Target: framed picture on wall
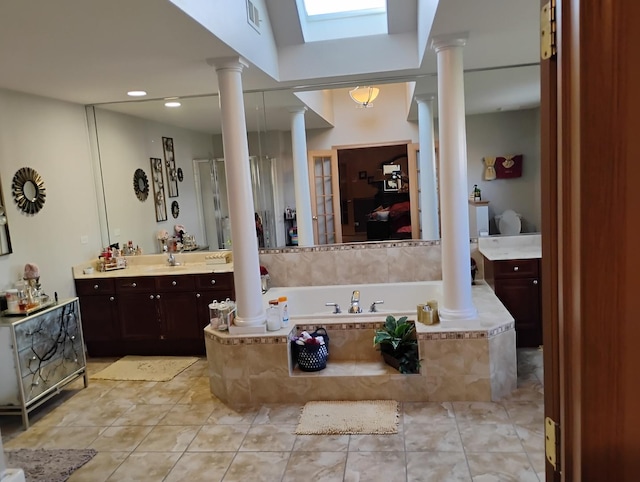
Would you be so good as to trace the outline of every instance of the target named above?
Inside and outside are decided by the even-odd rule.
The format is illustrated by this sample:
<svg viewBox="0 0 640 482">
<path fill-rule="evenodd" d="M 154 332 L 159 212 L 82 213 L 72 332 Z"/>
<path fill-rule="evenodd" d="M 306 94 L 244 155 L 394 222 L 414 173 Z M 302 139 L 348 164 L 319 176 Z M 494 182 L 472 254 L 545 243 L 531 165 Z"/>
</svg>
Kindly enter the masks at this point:
<svg viewBox="0 0 640 482">
<path fill-rule="evenodd" d="M 167 209 L 164 188 L 163 165 L 162 160 L 158 158 L 150 158 L 152 177 L 152 183 L 156 218 L 156 222 L 167 221 Z"/>
<path fill-rule="evenodd" d="M 384 186 L 383 190 L 386 192 L 397 192 L 400 190 L 401 184 L 401 180 L 400 178 L 396 179 L 390 178 L 388 178 L 384 180 Z"/>
<path fill-rule="evenodd" d="M 178 197 L 178 176 L 175 164 L 175 155 L 173 142 L 173 138 L 162 137 L 165 163 L 167 175 L 167 184 L 168 196 L 169 198 Z"/>
</svg>

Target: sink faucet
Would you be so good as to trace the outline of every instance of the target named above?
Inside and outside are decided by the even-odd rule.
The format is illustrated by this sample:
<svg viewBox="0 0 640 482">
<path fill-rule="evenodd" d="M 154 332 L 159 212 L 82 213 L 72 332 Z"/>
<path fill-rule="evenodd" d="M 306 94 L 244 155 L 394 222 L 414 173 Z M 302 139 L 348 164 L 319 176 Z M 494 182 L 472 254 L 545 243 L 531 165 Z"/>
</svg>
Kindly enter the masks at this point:
<svg viewBox="0 0 640 482">
<path fill-rule="evenodd" d="M 348 311 L 350 313 L 361 313 L 363 309 L 359 306 L 360 296 L 360 291 L 358 290 L 354 290 L 352 294 L 351 300 L 351 304 Z"/>
<path fill-rule="evenodd" d="M 374 301 L 370 306 L 369 312 L 373 313 L 378 311 L 377 310 L 376 305 L 385 303 L 384 302 L 384 300 L 379 300 L 381 301 Z"/>
<path fill-rule="evenodd" d="M 327 302 L 326 301 L 325 306 L 333 306 L 334 308 L 334 314 L 340 314 L 341 312 L 340 306 L 337 303 L 333 302 Z"/>
<path fill-rule="evenodd" d="M 180 263 L 177 263 L 176 259 L 173 253 L 168 251 L 168 247 L 164 245 L 163 250 L 164 251 L 168 253 L 167 263 L 168 261 L 169 266 L 176 266 Z"/>
</svg>

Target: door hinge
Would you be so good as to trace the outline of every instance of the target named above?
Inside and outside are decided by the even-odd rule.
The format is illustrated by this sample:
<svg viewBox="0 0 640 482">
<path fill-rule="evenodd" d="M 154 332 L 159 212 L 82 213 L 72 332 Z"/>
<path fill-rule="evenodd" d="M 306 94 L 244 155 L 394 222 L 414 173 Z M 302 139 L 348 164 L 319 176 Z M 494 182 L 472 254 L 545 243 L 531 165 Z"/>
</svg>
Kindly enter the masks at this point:
<svg viewBox="0 0 640 482">
<path fill-rule="evenodd" d="M 556 0 L 550 0 L 541 9 L 540 35 L 541 49 L 541 59 L 544 60 L 550 59 L 556 55 Z"/>
<path fill-rule="evenodd" d="M 545 417 L 545 454 L 548 461 L 553 467 L 555 472 L 560 472 L 560 425 L 549 417 Z"/>
</svg>

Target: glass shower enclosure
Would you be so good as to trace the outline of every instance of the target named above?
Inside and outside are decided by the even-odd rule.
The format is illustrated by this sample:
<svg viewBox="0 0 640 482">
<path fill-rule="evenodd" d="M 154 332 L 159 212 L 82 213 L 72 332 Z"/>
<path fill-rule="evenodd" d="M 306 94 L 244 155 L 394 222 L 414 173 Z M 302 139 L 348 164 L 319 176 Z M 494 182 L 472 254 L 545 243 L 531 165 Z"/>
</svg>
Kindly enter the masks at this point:
<svg viewBox="0 0 640 482">
<path fill-rule="evenodd" d="M 193 160 L 196 182 L 196 192 L 200 209 L 200 222 L 209 250 L 224 249 L 231 249 L 232 245 L 226 177 L 225 163 L 224 159 Z M 259 247 L 271 248 L 276 246 L 275 194 L 274 190 L 275 170 L 275 159 L 264 157 L 250 156 L 249 161 L 251 178 L 252 194 L 256 216 L 256 233 Z M 261 235 L 258 231 L 258 224 L 262 225 Z"/>
</svg>

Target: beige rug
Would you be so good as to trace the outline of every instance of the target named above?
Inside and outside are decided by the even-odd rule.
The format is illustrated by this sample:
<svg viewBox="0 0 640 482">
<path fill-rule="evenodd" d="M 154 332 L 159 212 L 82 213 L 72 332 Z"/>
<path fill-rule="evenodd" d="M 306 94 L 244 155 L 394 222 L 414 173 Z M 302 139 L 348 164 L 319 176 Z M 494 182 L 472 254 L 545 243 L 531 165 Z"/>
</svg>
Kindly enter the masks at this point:
<svg viewBox="0 0 640 482">
<path fill-rule="evenodd" d="M 24 471 L 26 482 L 63 482 L 67 481 L 73 472 L 88 462 L 97 454 L 96 450 L 90 449 L 75 450 L 71 449 L 19 449 L 19 450 L 6 450 L 7 466 L 13 468 L 20 468 Z"/>
<path fill-rule="evenodd" d="M 321 434 L 393 434 L 398 433 L 398 401 L 375 400 L 373 401 L 316 401 L 306 403 L 302 410 L 295 433 L 308 435 Z"/>
<path fill-rule="evenodd" d="M 91 379 L 121 380 L 136 381 L 168 381 L 196 362 L 199 358 L 193 357 L 142 356 L 125 356 L 94 375 L 90 376 Z"/>
</svg>

